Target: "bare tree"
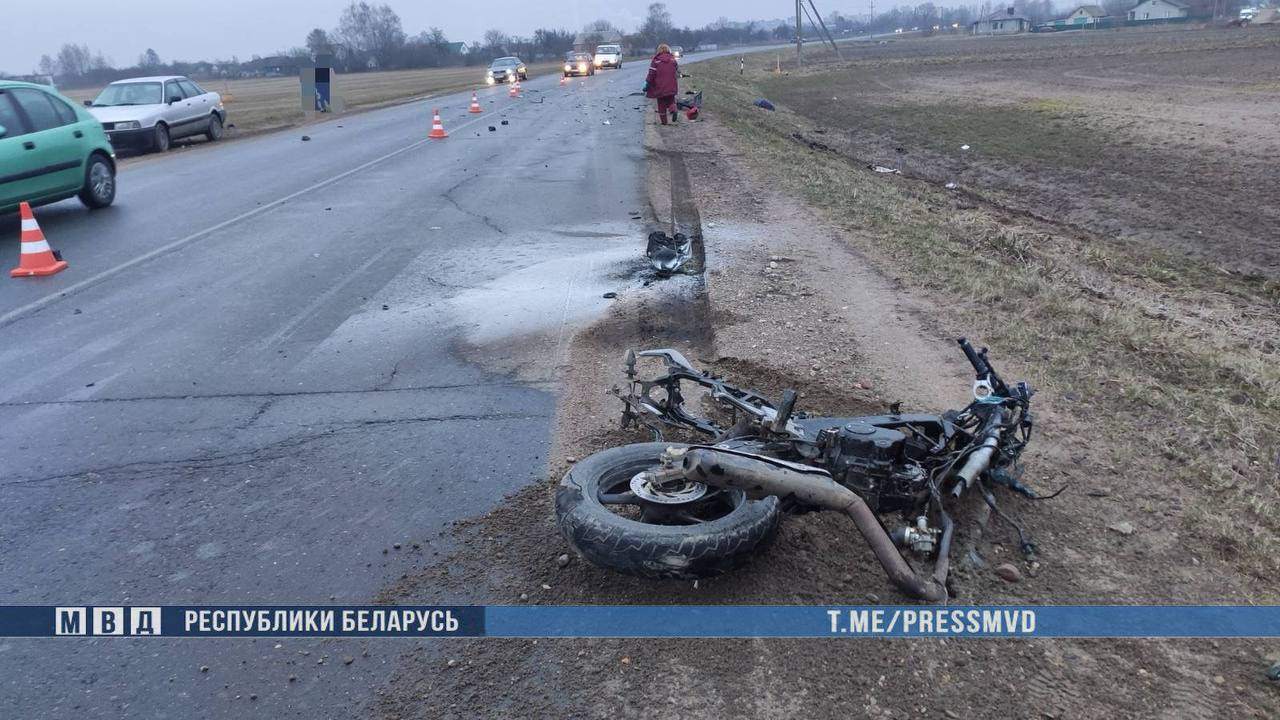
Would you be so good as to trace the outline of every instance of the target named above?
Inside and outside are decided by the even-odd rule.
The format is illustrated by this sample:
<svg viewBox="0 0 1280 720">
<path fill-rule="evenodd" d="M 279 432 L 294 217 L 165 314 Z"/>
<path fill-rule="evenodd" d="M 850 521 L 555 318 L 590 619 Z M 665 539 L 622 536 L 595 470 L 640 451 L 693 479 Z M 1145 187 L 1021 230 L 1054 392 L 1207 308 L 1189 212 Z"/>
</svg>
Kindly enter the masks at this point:
<svg viewBox="0 0 1280 720">
<path fill-rule="evenodd" d="M 668 11 L 665 3 L 656 2 L 649 5 L 646 18 L 640 29 L 640 34 L 648 40 L 656 44 L 669 34 L 672 29 L 671 15 Z"/>
<path fill-rule="evenodd" d="M 511 43 L 511 37 L 500 30 L 494 29 L 490 29 L 484 33 L 484 47 L 493 52 L 499 53 L 504 52 L 506 47 Z"/>
<path fill-rule="evenodd" d="M 91 67 L 92 55 L 87 45 L 64 44 L 57 53 L 56 66 L 59 74 L 73 78 L 80 78 L 87 74 Z"/>
<path fill-rule="evenodd" d="M 333 52 L 332 43 L 327 32 L 320 28 L 314 28 L 306 37 L 305 44 L 309 52 L 313 55 L 327 54 Z"/>
<path fill-rule="evenodd" d="M 376 60 L 379 67 L 390 67 L 406 39 L 399 17 L 388 5 L 371 5 L 363 1 L 358 3 L 352 2 L 343 12 L 340 18 L 337 34 L 348 46 L 361 50 Z"/>
<path fill-rule="evenodd" d="M 140 68 L 149 69 L 158 67 L 162 64 L 161 59 L 157 52 L 153 48 L 149 48 L 139 56 L 138 65 Z"/>
</svg>

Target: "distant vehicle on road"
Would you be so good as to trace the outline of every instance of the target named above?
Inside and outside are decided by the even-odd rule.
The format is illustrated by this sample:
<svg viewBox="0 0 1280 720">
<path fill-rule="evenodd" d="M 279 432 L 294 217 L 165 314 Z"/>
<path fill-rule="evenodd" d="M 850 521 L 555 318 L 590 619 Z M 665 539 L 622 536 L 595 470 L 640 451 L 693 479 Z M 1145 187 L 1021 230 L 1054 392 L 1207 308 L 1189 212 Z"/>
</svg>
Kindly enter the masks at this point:
<svg viewBox="0 0 1280 720">
<path fill-rule="evenodd" d="M 112 146 L 96 118 L 53 89 L 43 85 L 0 80 L 0 213 L 11 212 L 23 201 L 36 205 L 47 204 L 77 195 L 89 209 L 106 207 L 114 201 L 116 164 Z"/>
<path fill-rule="evenodd" d="M 518 80 L 528 80 L 526 65 L 517 57 L 504 57 L 493 60 L 487 72 L 486 82 L 490 85 L 514 82 Z"/>
<path fill-rule="evenodd" d="M 226 119 L 226 110 L 219 94 L 206 91 L 190 79 L 180 76 L 157 76 L 125 79 L 108 84 L 94 100 L 84 103 L 101 123 L 114 147 L 166 152 L 174 139 L 202 135 L 211 143 L 222 138 Z"/>
<path fill-rule="evenodd" d="M 671 51 L 674 58 L 678 60 L 682 58 L 684 53 L 683 46 L 675 45 L 671 47 Z"/>
<path fill-rule="evenodd" d="M 604 68 L 609 67 L 617 69 L 621 69 L 623 65 L 623 51 L 620 45 L 612 44 L 614 45 L 604 45 L 598 46 L 594 58 L 594 64 L 596 68 Z"/>
<path fill-rule="evenodd" d="M 594 75 L 596 70 L 593 57 L 589 52 L 573 51 L 566 54 L 563 71 L 564 77 L 581 76 L 587 76 Z"/>
</svg>

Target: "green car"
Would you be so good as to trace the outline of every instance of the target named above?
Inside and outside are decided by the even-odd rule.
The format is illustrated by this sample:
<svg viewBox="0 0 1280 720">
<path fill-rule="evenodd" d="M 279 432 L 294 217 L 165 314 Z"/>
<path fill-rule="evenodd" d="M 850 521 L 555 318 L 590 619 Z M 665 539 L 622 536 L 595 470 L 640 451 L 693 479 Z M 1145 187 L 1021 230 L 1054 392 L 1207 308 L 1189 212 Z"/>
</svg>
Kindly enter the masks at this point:
<svg viewBox="0 0 1280 720">
<path fill-rule="evenodd" d="M 14 211 L 23 200 L 33 205 L 47 204 L 77 195 L 89 209 L 105 208 L 114 200 L 116 188 L 116 170 L 115 155 L 100 122 L 52 88 L 36 84 L 0 80 L 0 214 Z"/>
</svg>

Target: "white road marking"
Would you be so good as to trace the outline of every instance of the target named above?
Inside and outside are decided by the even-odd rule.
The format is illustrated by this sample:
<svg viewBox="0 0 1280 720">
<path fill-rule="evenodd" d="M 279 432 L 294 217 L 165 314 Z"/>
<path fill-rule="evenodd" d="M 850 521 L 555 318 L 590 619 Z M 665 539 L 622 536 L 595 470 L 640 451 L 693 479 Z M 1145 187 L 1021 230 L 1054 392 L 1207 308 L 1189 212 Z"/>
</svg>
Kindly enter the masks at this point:
<svg viewBox="0 0 1280 720">
<path fill-rule="evenodd" d="M 432 142 L 431 138 L 423 138 L 413 143 L 358 166 L 217 224 L 150 251 L 37 300 L 0 315 L 0 328 L 21 318 L 86 289 L 112 276 L 216 232 L 280 206 L 289 201 L 340 181 L 350 176 L 412 150 Z M 476 117 L 457 126 L 459 130 L 481 121 L 494 114 L 490 112 Z"/>
</svg>

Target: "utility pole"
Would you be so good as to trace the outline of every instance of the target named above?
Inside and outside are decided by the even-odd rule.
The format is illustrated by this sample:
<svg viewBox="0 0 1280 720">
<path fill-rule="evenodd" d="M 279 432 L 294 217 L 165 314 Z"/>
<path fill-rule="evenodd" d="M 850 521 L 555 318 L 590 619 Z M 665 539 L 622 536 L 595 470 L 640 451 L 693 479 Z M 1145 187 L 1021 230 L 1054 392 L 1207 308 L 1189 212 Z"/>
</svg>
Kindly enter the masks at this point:
<svg viewBox="0 0 1280 720">
<path fill-rule="evenodd" d="M 796 0 L 795 5 L 796 29 L 797 68 L 801 66 L 803 61 L 802 54 L 802 42 L 803 32 L 802 15 L 803 9 L 802 0 Z"/>
</svg>

